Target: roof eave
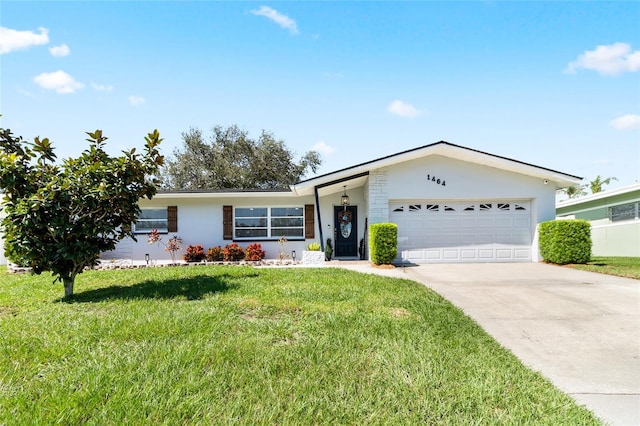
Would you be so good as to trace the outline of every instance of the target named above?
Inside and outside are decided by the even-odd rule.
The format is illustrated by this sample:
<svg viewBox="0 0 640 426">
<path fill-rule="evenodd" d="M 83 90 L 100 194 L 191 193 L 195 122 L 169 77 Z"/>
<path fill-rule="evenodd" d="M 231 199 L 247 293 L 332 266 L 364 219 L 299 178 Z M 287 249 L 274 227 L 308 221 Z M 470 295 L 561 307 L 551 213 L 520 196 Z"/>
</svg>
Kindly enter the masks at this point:
<svg viewBox="0 0 640 426">
<path fill-rule="evenodd" d="M 312 192 L 314 187 L 332 181 L 346 178 L 351 175 L 356 175 L 373 170 L 432 155 L 439 155 L 509 171 L 535 177 L 555 183 L 557 188 L 565 188 L 580 183 L 583 178 L 550 169 L 473 149 L 467 148 L 444 141 L 440 141 L 432 144 L 377 159 L 299 182 L 291 187 L 293 192 L 300 194 L 306 194 Z"/>
</svg>

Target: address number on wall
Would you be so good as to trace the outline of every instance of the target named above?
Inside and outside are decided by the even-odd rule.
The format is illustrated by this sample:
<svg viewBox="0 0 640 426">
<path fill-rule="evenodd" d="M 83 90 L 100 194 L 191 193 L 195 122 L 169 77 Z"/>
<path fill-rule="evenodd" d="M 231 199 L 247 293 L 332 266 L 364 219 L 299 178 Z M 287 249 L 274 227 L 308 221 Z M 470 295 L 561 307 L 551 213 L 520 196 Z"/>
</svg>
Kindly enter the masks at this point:
<svg viewBox="0 0 640 426">
<path fill-rule="evenodd" d="M 427 180 L 438 185 L 446 186 L 446 181 L 433 175 L 428 174 L 427 176 Z"/>
</svg>

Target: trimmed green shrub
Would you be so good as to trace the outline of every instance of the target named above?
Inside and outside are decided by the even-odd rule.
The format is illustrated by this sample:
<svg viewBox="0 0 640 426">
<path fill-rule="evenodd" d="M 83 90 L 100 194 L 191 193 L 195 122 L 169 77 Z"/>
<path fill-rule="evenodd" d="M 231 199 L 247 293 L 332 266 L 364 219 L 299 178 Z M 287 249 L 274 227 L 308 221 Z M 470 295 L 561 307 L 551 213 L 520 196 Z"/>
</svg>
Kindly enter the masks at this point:
<svg viewBox="0 0 640 426">
<path fill-rule="evenodd" d="M 330 238 L 328 238 L 326 242 L 325 251 L 325 260 L 327 261 L 331 261 L 333 254 L 333 250 L 332 239 Z"/>
<path fill-rule="evenodd" d="M 207 253 L 206 260 L 210 262 L 220 262 L 224 260 L 224 250 L 221 246 L 217 246 L 215 247 L 209 248 Z"/>
<path fill-rule="evenodd" d="M 541 223 L 539 227 L 539 243 L 540 251 L 544 261 L 557 264 L 577 264 L 586 263 L 590 260 L 592 243 L 591 238 L 591 230 L 589 222 L 585 220 L 573 219 L 575 220 L 554 220 Z"/>
<path fill-rule="evenodd" d="M 371 262 L 377 265 L 384 264 L 392 264 L 397 255 L 397 238 L 398 230 L 396 224 L 388 223 L 382 223 L 370 225 L 369 238 Z"/>
</svg>

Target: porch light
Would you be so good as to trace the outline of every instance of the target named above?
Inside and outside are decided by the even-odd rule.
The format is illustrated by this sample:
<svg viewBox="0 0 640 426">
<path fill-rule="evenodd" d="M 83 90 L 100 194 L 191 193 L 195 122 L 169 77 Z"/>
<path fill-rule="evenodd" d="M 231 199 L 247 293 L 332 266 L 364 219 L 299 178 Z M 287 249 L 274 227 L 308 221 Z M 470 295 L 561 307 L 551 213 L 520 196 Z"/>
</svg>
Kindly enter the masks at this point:
<svg viewBox="0 0 640 426">
<path fill-rule="evenodd" d="M 146 265 L 148 266 L 149 264 L 150 256 L 147 252 L 144 257 L 145 257 Z"/>
<path fill-rule="evenodd" d="M 344 185 L 344 193 L 341 197 L 341 203 L 344 208 L 345 211 L 346 209 L 346 207 L 350 204 L 350 200 L 349 197 L 346 192 L 346 185 Z"/>
</svg>

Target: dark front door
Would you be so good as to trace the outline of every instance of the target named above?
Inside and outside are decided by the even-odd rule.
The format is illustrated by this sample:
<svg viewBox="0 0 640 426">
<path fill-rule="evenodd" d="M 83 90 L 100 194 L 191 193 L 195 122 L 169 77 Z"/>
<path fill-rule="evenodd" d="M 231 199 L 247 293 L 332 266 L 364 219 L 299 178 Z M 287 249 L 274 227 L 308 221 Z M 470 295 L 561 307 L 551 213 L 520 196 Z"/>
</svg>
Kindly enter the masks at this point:
<svg viewBox="0 0 640 426">
<path fill-rule="evenodd" d="M 342 207 L 334 207 L 335 239 L 335 257 L 354 257 L 358 256 L 357 218 L 357 206 L 347 206 L 346 210 Z"/>
</svg>

